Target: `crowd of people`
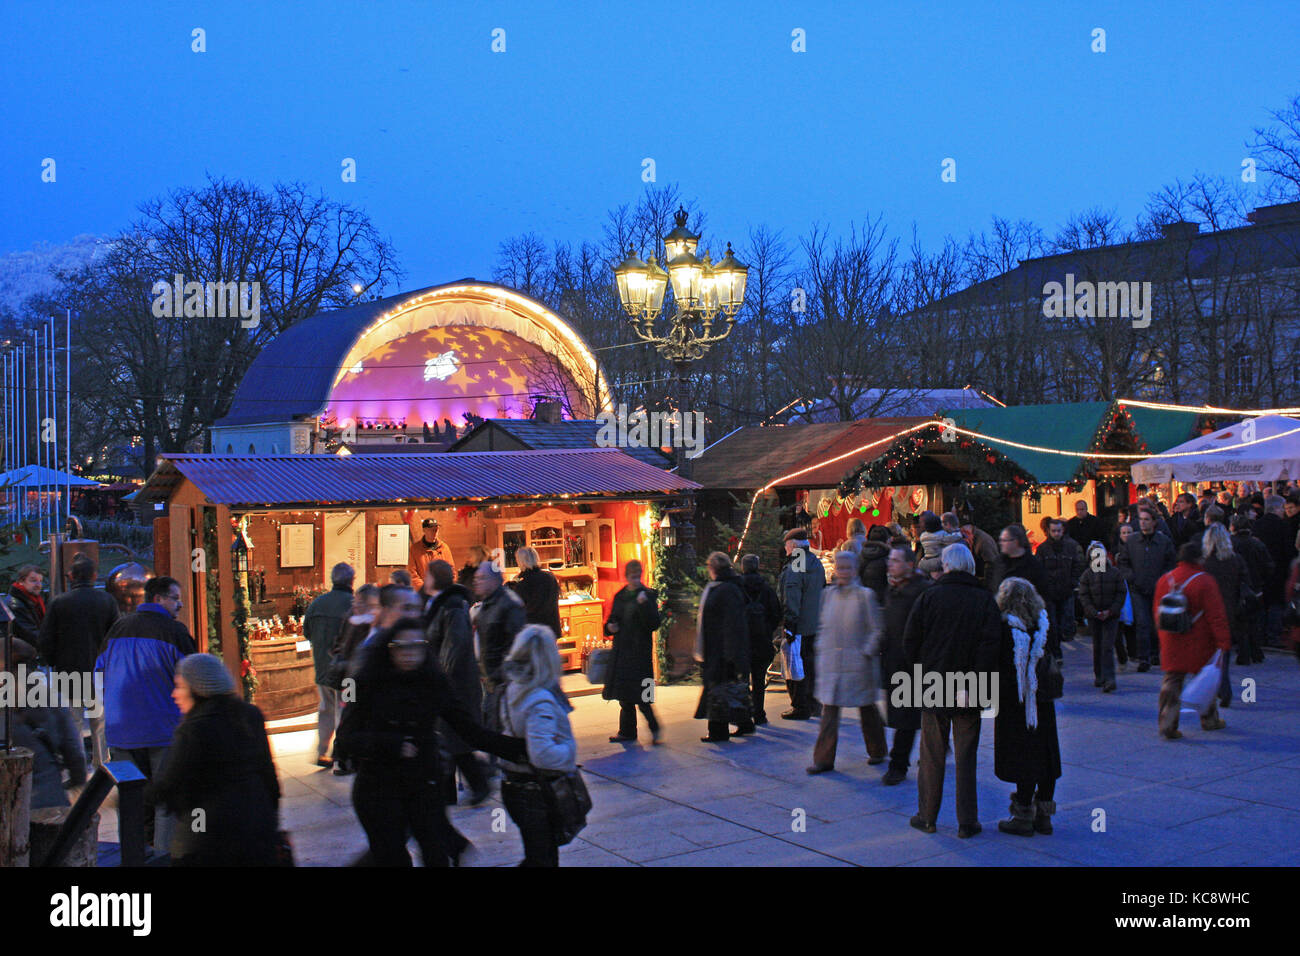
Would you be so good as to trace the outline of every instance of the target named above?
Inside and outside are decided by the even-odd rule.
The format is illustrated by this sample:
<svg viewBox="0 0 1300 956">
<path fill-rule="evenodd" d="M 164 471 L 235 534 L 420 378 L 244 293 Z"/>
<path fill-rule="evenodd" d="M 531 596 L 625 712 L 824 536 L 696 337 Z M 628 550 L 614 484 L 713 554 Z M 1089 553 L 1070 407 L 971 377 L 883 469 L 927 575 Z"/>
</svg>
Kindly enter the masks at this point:
<svg viewBox="0 0 1300 956">
<path fill-rule="evenodd" d="M 921 514 L 911 535 L 901 527 L 850 522 L 828 575 L 804 528 L 784 533 L 782 567 L 770 578 L 756 555 L 711 554 L 697 612 L 695 653 L 703 683 L 696 714 L 711 745 L 762 732 L 770 670 L 779 657 L 789 704 L 780 719 L 820 721 L 807 773 L 820 776 L 836 769 L 842 710 L 856 709 L 868 765 L 885 764 L 881 783 L 897 787 L 917 763 L 917 830 L 936 833 L 948 751 L 955 759 L 958 836 L 980 833 L 975 777 L 982 713 L 994 705 L 994 774 L 1015 788 L 1001 832 L 1022 836 L 1050 834 L 1062 764 L 1055 705 L 1062 692 L 1063 645 L 1090 635 L 1095 688 L 1113 694 L 1121 672 L 1162 669 L 1155 725 L 1163 739 L 1178 740 L 1184 686 L 1219 654 L 1217 693 L 1198 713 L 1203 731 L 1222 730 L 1234 694 L 1228 661 L 1250 668 L 1299 627 L 1300 489 L 1286 485 L 1177 495 L 1170 508 L 1145 487 L 1111 526 L 1077 501 L 1073 518 L 1045 518 L 1037 548 L 1025 526 L 1010 523 L 994 538 L 965 513 Z M 358 865 L 410 866 L 407 841 L 414 838 L 425 866 L 461 865 L 473 846 L 449 821 L 448 806 L 483 804 L 496 787 L 521 836 L 525 866 L 556 866 L 567 835 L 555 812 L 552 783 L 575 773 L 577 748 L 560 679 L 558 585 L 530 548 L 519 548 L 513 581 L 481 550 L 457 570 L 431 524 L 411 568 L 393 572 L 387 583 L 356 584 L 354 568 L 341 563 L 331 570 L 332 589 L 313 600 L 303 620 L 318 687 L 317 764 L 352 781 L 352 806 L 369 845 Z M 112 758 L 132 760 L 148 780 L 146 839 L 178 865 L 271 865 L 284 860 L 279 783 L 260 710 L 240 700 L 236 681 L 219 658 L 202 653 L 180 619 L 182 587 L 170 577 L 151 578 L 140 605 L 126 614 L 96 583 L 95 561 L 80 554 L 70 565 L 70 589 L 45 605 L 41 570 L 22 567 L 4 601 L 14 616 L 14 655 L 2 665 L 96 673 L 103 681 L 102 709 L 86 714 L 87 700 L 18 709 L 17 742 L 35 752 L 34 806 L 65 806 L 92 767 Z M 611 649 L 602 697 L 619 704 L 614 744 L 637 741 L 639 715 L 655 745 L 664 738 L 654 704 L 654 645 L 662 623 L 660 594 L 645 584 L 641 562 L 629 561 L 603 626 Z M 900 684 L 929 675 L 997 675 L 995 699 L 894 693 Z"/>
</svg>

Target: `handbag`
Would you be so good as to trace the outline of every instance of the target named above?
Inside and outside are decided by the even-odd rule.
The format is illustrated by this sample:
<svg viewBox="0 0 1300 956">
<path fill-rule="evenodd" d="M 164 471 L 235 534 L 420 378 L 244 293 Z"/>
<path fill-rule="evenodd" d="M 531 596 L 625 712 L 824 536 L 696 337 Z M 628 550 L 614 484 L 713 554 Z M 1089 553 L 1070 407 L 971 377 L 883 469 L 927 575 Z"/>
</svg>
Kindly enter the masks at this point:
<svg viewBox="0 0 1300 956">
<path fill-rule="evenodd" d="M 590 652 L 587 661 L 586 675 L 589 682 L 594 685 L 608 683 L 610 667 L 613 659 L 613 650 L 608 648 L 599 648 Z"/>
<path fill-rule="evenodd" d="M 547 811 L 549 824 L 558 846 L 567 845 L 586 825 L 586 818 L 593 805 L 591 798 L 579 769 L 575 768 L 571 773 L 558 773 L 541 771 L 534 769 Z"/>
<path fill-rule="evenodd" d="M 781 644 L 782 672 L 784 679 L 788 681 L 804 680 L 804 670 L 801 655 L 801 635 L 796 635 L 791 639 L 783 639 Z"/>
<path fill-rule="evenodd" d="M 1039 699 L 1048 700 L 1055 700 L 1063 697 L 1064 679 L 1060 661 L 1051 652 L 1045 651 L 1036 664 L 1036 672 L 1038 688 L 1037 695 Z"/>
<path fill-rule="evenodd" d="M 1126 583 L 1125 587 L 1126 589 L 1125 601 L 1120 613 L 1119 620 L 1121 624 L 1130 626 L 1134 624 L 1134 616 L 1131 590 L 1129 590 Z"/>
<path fill-rule="evenodd" d="M 751 719 L 751 710 L 749 688 L 747 682 L 736 680 L 730 680 L 716 684 L 709 688 L 706 704 L 707 720 L 719 723 L 742 723 Z"/>
</svg>

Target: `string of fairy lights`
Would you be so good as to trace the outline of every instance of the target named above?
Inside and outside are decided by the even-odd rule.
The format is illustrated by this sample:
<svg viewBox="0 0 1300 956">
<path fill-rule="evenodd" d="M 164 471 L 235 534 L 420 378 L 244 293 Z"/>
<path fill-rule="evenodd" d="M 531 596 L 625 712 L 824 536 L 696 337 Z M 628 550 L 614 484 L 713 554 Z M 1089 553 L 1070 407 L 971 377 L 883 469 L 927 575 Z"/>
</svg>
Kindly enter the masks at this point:
<svg viewBox="0 0 1300 956">
<path fill-rule="evenodd" d="M 1138 461 L 1148 459 L 1179 459 L 1218 454 L 1223 449 L 1215 448 L 1152 455 L 1125 406 L 1211 415 L 1241 416 L 1250 418 L 1271 415 L 1300 414 L 1300 408 L 1234 409 L 1211 406 L 1193 407 L 1125 399 L 1120 399 L 1102 420 L 1088 450 L 1073 450 L 1023 443 L 959 426 L 950 420 L 937 419 L 910 426 L 888 436 L 772 479 L 753 495 L 735 553 L 741 554 L 759 498 L 780 484 L 883 445 L 890 446 L 848 474 L 836 489 L 837 503 L 843 503 L 873 487 L 881 487 L 887 478 L 905 475 L 909 467 L 936 450 L 966 452 L 969 459 L 981 454 L 988 466 L 1001 469 L 1000 480 L 962 483 L 969 488 L 1011 487 L 1013 493 L 1030 494 L 1058 486 L 1077 493 L 1092 476 L 1090 466 L 1097 460 Z M 1038 482 L 1010 458 L 989 443 L 1032 452 L 1081 459 L 1080 469 L 1068 482 Z M 1102 450 L 1098 448 L 1121 422 L 1127 426 L 1140 453 Z M 1267 436 L 1234 442 L 1233 449 L 1267 444 L 1300 433 L 1299 426 Z M 916 434 L 930 428 L 939 432 L 940 446 L 936 449 L 933 436 L 920 437 Z M 866 498 L 859 507 L 865 514 Z M 949 436 L 965 436 L 966 442 Z"/>
</svg>

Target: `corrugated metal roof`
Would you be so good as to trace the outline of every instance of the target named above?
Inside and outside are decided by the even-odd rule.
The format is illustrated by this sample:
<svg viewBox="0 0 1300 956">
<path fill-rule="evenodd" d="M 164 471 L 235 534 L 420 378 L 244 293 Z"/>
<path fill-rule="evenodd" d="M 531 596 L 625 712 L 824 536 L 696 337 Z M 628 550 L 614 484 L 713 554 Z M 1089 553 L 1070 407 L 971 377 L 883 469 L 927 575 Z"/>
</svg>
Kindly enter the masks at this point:
<svg viewBox="0 0 1300 956">
<path fill-rule="evenodd" d="M 180 474 L 195 484 L 211 502 L 235 506 L 273 506 L 323 504 L 361 504 L 432 501 L 465 502 L 489 499 L 530 499 L 600 497 L 632 498 L 695 491 L 700 485 L 640 462 L 617 449 L 562 450 L 409 454 L 397 455 L 292 455 L 286 456 L 168 455 L 142 490 L 141 499 L 166 499 Z"/>
</svg>

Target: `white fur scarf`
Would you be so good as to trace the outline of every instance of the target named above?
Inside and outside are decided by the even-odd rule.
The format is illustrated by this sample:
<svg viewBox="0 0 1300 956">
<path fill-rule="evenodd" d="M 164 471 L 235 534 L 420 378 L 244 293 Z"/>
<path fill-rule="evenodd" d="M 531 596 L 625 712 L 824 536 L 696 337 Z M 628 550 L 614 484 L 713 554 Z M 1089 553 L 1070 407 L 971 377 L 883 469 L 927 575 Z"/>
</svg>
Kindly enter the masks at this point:
<svg viewBox="0 0 1300 956">
<path fill-rule="evenodd" d="M 1037 727 L 1037 708 L 1036 704 L 1037 682 L 1037 662 L 1044 655 L 1050 619 L 1044 609 L 1039 616 L 1037 629 L 1031 638 L 1022 622 L 1016 615 L 1008 614 L 1005 619 L 1012 630 L 1014 646 L 1014 659 L 1018 689 L 1018 700 L 1024 704 L 1027 727 L 1032 730 Z"/>
</svg>

